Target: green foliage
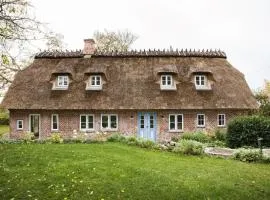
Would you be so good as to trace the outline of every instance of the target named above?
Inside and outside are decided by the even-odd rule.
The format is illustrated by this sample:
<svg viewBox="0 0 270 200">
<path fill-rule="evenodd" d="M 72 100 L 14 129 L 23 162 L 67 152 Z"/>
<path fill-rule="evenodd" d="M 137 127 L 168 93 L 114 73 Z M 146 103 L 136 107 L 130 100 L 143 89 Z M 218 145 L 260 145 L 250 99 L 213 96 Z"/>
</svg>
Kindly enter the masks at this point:
<svg viewBox="0 0 270 200">
<path fill-rule="evenodd" d="M 122 135 L 117 133 L 115 134 L 114 134 L 108 137 L 107 140 L 109 142 L 122 142 L 126 140 L 126 138 Z"/>
<path fill-rule="evenodd" d="M 249 149 L 240 149 L 234 154 L 233 158 L 237 160 L 239 160 L 245 162 L 257 162 L 262 160 L 262 156 L 259 150 Z"/>
<path fill-rule="evenodd" d="M 7 110 L 1 109 L 0 110 L 0 125 L 9 125 L 9 114 Z"/>
<path fill-rule="evenodd" d="M 263 116 L 270 117 L 270 105 L 269 92 L 268 90 L 268 95 L 266 91 L 262 90 L 257 90 L 259 91 L 255 91 L 255 97 L 257 100 L 260 106 L 259 108 L 256 112 L 256 114 L 261 115 L 259 116 Z M 267 88 L 264 89 L 267 90 Z"/>
<path fill-rule="evenodd" d="M 222 141 L 217 140 L 213 141 L 209 143 L 206 144 L 207 147 L 226 147 L 226 143 L 223 141 Z"/>
<path fill-rule="evenodd" d="M 225 142 L 226 140 L 226 136 L 227 138 L 226 134 L 226 130 L 217 129 L 215 132 L 215 139 L 221 141 Z"/>
<path fill-rule="evenodd" d="M 211 139 L 208 135 L 207 135 L 202 132 L 195 132 L 193 133 L 184 133 L 181 138 L 181 139 L 190 140 L 194 140 L 199 142 L 206 143 L 212 140 Z"/>
<path fill-rule="evenodd" d="M 34 138 L 34 133 L 30 132 L 24 132 L 22 135 L 22 139 L 21 137 L 22 141 L 26 142 L 24 143 L 29 143 L 33 142 L 33 141 L 35 137 Z"/>
<path fill-rule="evenodd" d="M 153 149 L 155 146 L 155 142 L 151 141 L 152 140 L 147 140 L 140 138 L 138 139 L 137 140 L 137 145 L 140 147 L 144 148 Z"/>
<path fill-rule="evenodd" d="M 260 137 L 263 138 L 262 143 L 263 146 L 270 146 L 270 118 L 258 116 L 242 116 L 234 119 L 228 124 L 227 137 L 227 145 L 232 148 L 242 147 L 243 146 L 247 146 L 258 147 L 258 143 L 257 139 Z"/>
<path fill-rule="evenodd" d="M 192 155 L 202 155 L 203 153 L 203 144 L 200 142 L 193 140 L 181 139 L 177 145 L 173 150 L 173 152 L 178 153 Z"/>
<path fill-rule="evenodd" d="M 173 136 L 171 139 L 171 141 L 176 142 L 180 141 L 179 140 L 179 137 L 177 136 Z"/>
<path fill-rule="evenodd" d="M 53 143 L 63 143 L 63 139 L 60 133 L 56 132 L 54 133 L 52 133 L 50 139 L 49 140 Z"/>
</svg>

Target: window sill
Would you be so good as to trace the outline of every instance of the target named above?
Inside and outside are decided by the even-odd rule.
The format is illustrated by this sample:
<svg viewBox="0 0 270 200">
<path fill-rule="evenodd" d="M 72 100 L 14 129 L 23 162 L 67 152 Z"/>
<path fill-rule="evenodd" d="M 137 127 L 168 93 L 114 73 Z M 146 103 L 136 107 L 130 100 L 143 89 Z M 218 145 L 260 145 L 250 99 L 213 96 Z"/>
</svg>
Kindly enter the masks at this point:
<svg viewBox="0 0 270 200">
<path fill-rule="evenodd" d="M 93 129 L 80 129 L 80 132 L 85 132 L 86 133 L 91 132 L 95 132 L 95 130 Z"/>
<path fill-rule="evenodd" d="M 169 130 L 169 133 L 181 133 L 185 131 L 178 129 L 180 130 Z"/>
<path fill-rule="evenodd" d="M 205 128 L 205 125 L 197 125 L 197 128 Z"/>
<path fill-rule="evenodd" d="M 86 90 L 89 91 L 101 91 L 102 89 L 102 87 L 86 87 Z"/>
<path fill-rule="evenodd" d="M 118 127 L 117 129 L 105 129 L 101 128 L 101 131 L 108 132 L 113 132 L 118 131 Z"/>
<path fill-rule="evenodd" d="M 169 87 L 164 86 L 160 86 L 160 90 L 174 91 L 178 89 L 177 88 L 173 86 Z"/>
<path fill-rule="evenodd" d="M 218 128 L 226 128 L 226 125 L 217 125 Z"/>
<path fill-rule="evenodd" d="M 53 87 L 52 90 L 68 90 L 68 87 Z"/>
<path fill-rule="evenodd" d="M 59 129 L 56 130 L 56 129 L 50 131 L 53 132 L 59 132 Z"/>
<path fill-rule="evenodd" d="M 196 90 L 207 91 L 212 90 L 212 88 L 208 86 L 195 86 L 196 88 Z"/>
</svg>

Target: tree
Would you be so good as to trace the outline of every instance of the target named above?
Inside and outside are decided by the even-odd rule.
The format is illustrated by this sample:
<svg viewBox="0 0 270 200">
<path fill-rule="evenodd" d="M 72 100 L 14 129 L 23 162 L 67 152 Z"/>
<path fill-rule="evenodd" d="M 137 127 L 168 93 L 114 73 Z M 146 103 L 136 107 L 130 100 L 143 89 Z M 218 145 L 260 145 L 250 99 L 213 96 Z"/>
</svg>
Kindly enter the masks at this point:
<svg viewBox="0 0 270 200">
<path fill-rule="evenodd" d="M 270 118 L 270 82 L 266 80 L 265 81 L 265 85 L 263 89 L 260 89 L 254 92 L 256 98 L 260 106 L 258 111 L 258 115 L 259 114 L 263 116 L 269 116 Z"/>
<path fill-rule="evenodd" d="M 44 24 L 35 19 L 34 11 L 32 6 L 28 0 L 0 0 L 0 69 L 0 88 L 4 89 L 3 88 L 9 85 L 12 81 L 15 74 L 19 71 L 26 67 L 34 56 L 34 53 L 37 52 L 39 45 L 42 44 L 50 49 L 61 49 L 64 45 L 62 41 L 63 37 L 62 35 L 54 33 Z"/>
<path fill-rule="evenodd" d="M 98 50 L 103 51 L 125 51 L 129 50 L 131 46 L 138 38 L 138 36 L 127 30 L 121 31 L 120 30 L 116 31 L 109 31 L 105 29 L 103 32 L 97 31 L 95 31 L 93 36 L 95 41 L 96 41 L 97 47 Z"/>
</svg>

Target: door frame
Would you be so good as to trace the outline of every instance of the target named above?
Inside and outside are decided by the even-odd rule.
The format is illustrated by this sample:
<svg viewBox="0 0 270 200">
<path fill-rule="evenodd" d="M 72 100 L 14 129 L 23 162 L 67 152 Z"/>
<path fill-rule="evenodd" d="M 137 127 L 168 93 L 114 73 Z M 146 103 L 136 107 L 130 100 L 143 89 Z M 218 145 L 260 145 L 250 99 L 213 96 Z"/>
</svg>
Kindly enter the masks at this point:
<svg viewBox="0 0 270 200">
<path fill-rule="evenodd" d="M 143 115 L 145 116 L 145 114 L 149 114 L 147 115 L 153 114 L 154 116 L 154 136 L 153 141 L 156 141 L 157 139 L 157 112 L 153 111 L 139 111 L 137 115 L 137 136 L 140 138 L 144 138 L 142 137 L 141 137 L 140 132 L 141 128 L 140 127 L 141 123 L 140 125 L 140 116 Z M 149 118 L 149 127 L 150 125 L 150 116 Z M 146 139 L 153 140 L 149 138 L 145 138 L 143 139 Z M 148 131 L 150 132 L 150 128 L 147 129 L 149 129 Z M 145 123 L 144 125 L 146 125 Z"/>
<path fill-rule="evenodd" d="M 42 138 L 41 137 L 41 116 L 42 115 L 38 114 L 32 113 L 34 114 L 29 114 L 29 124 L 28 131 L 31 132 L 31 116 L 39 116 L 39 134 L 38 139 Z"/>
</svg>

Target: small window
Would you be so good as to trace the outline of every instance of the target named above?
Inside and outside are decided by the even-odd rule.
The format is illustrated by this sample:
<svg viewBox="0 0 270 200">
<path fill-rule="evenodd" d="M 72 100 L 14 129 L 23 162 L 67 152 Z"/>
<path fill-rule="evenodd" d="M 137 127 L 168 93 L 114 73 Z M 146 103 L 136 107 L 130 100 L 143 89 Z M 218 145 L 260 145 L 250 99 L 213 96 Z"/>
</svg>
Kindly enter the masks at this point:
<svg viewBox="0 0 270 200">
<path fill-rule="evenodd" d="M 69 83 L 69 79 L 68 76 L 58 76 L 57 83 L 57 87 L 67 88 Z"/>
<path fill-rule="evenodd" d="M 90 76 L 88 81 L 86 85 L 86 90 L 102 90 L 102 79 L 101 75 L 94 75 Z"/>
<path fill-rule="evenodd" d="M 166 86 L 172 86 L 173 85 L 172 80 L 172 75 L 162 75 L 161 78 L 161 85 Z"/>
<path fill-rule="evenodd" d="M 226 123 L 226 119 L 225 114 L 218 114 L 218 120 L 217 118 L 218 124 L 219 125 L 217 126 L 224 127 Z"/>
<path fill-rule="evenodd" d="M 118 126 L 118 116 L 114 114 L 102 114 L 101 117 L 101 129 L 106 130 L 117 130 Z"/>
<path fill-rule="evenodd" d="M 17 130 L 23 130 L 23 120 L 17 120 Z"/>
<path fill-rule="evenodd" d="M 176 84 L 173 79 L 172 75 L 161 75 L 160 85 L 160 89 L 163 90 L 176 90 Z"/>
<path fill-rule="evenodd" d="M 80 118 L 80 130 L 85 131 L 90 130 L 94 130 L 94 115 L 87 114 L 89 115 L 83 114 L 85 115 L 81 115 Z"/>
<path fill-rule="evenodd" d="M 183 115 L 181 114 L 173 114 L 169 115 L 169 130 L 172 131 L 182 131 L 183 129 Z"/>
<path fill-rule="evenodd" d="M 197 117 L 197 126 L 200 127 L 205 127 L 205 115 L 203 114 L 198 114 Z"/>
<path fill-rule="evenodd" d="M 51 130 L 54 131 L 58 131 L 59 129 L 59 119 L 58 114 L 52 114 L 51 119 Z"/>
<path fill-rule="evenodd" d="M 196 75 L 195 78 L 195 82 L 196 86 L 206 86 L 206 76 L 204 75 Z"/>
</svg>

